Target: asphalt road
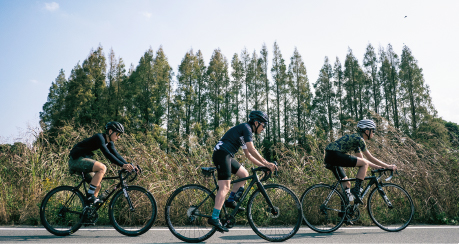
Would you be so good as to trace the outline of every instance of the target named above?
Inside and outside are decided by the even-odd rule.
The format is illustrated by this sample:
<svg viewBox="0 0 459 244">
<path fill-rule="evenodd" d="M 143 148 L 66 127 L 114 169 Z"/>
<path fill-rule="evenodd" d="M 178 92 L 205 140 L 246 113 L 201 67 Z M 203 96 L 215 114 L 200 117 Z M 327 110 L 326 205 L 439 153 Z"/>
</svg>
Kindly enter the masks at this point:
<svg viewBox="0 0 459 244">
<path fill-rule="evenodd" d="M 321 234 L 314 232 L 305 226 L 302 227 L 296 235 L 283 243 L 459 243 L 459 226 L 438 226 L 418 225 L 416 226 L 410 226 L 401 232 L 395 233 L 386 232 L 376 227 L 344 227 L 331 234 Z M 3 243 L 184 243 L 172 235 L 167 228 L 153 228 L 142 236 L 136 237 L 126 237 L 120 234 L 111 227 L 103 227 L 93 228 L 87 227 L 82 229 L 70 236 L 64 237 L 58 237 L 51 234 L 41 227 L 18 227 L 4 226 L 0 228 L 0 242 Z M 226 234 L 217 233 L 206 241 L 206 243 L 269 243 L 257 236 L 250 228 L 240 227 L 234 227 Z"/>
</svg>

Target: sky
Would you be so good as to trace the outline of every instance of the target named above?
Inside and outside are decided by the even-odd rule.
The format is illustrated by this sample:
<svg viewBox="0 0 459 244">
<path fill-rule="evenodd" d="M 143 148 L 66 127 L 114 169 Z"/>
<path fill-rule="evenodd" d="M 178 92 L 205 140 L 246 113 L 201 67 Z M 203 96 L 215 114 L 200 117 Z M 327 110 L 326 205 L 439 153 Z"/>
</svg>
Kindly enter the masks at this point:
<svg viewBox="0 0 459 244">
<path fill-rule="evenodd" d="M 101 45 L 107 56 L 112 48 L 117 58 L 121 57 L 128 68 L 132 65 L 137 66 L 141 57 L 150 47 L 155 51 L 162 46 L 175 73 L 185 53 L 191 49 L 195 52 L 201 49 L 207 65 L 214 50 L 219 48 L 229 61 L 235 53 L 240 54 L 245 47 L 251 53 L 260 51 L 264 43 L 269 50 L 268 59 L 272 60 L 273 44 L 277 42 L 284 59 L 288 62 L 296 47 L 302 56 L 311 86 L 317 79 L 326 55 L 333 64 L 338 56 L 342 64 L 350 47 L 361 65 L 367 44 L 371 44 L 377 50 L 390 44 L 400 57 L 404 45 L 408 45 L 422 70 L 425 81 L 430 87 L 431 96 L 439 117 L 459 124 L 459 76 L 455 73 L 459 67 L 459 1 L 426 1 L 422 0 L 412 1 L 393 0 L 377 1 L 328 0 L 320 1 L 277 1 L 267 0 L 203 1 L 199 0 L 153 1 L 140 0 L 136 1 L 105 0 L 97 1 L 32 1 L 18 0 L 12 1 L 0 0 L 0 143 L 30 142 L 39 129 L 39 115 L 47 98 L 51 84 L 63 68 L 67 79 L 73 67 L 87 58 L 91 50 Z"/>
</svg>

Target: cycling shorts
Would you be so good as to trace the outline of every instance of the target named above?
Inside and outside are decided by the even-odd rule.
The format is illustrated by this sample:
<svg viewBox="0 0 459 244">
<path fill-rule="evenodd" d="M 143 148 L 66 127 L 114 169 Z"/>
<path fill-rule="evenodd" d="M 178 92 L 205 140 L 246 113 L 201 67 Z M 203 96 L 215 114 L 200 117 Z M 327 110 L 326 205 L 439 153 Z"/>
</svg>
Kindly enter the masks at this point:
<svg viewBox="0 0 459 244">
<path fill-rule="evenodd" d="M 357 157 L 340 152 L 336 151 L 328 151 L 327 149 L 325 156 L 325 167 L 333 172 L 334 175 L 337 180 L 342 179 L 346 177 L 346 175 L 344 171 L 341 167 L 356 167 L 357 161 Z"/>
<path fill-rule="evenodd" d="M 231 157 L 230 153 L 224 150 L 215 150 L 213 154 L 213 162 L 217 169 L 218 175 L 218 180 L 230 180 L 231 178 L 231 173 L 235 175 L 241 166 L 235 159 Z"/>
<path fill-rule="evenodd" d="M 75 160 L 70 156 L 70 158 L 68 162 L 69 166 L 69 170 L 70 174 L 78 173 L 82 172 L 85 173 L 85 178 L 88 183 L 92 180 L 93 173 L 93 167 L 96 161 L 96 160 L 90 158 L 80 157 L 79 158 Z"/>
</svg>

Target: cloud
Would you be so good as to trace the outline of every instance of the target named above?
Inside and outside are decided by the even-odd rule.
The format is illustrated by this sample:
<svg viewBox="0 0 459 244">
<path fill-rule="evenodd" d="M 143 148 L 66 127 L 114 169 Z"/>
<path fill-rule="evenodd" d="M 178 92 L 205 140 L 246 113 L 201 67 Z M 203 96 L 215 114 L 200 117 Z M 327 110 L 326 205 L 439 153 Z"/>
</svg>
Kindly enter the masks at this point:
<svg viewBox="0 0 459 244">
<path fill-rule="evenodd" d="M 45 3 L 45 9 L 52 12 L 53 11 L 57 10 L 58 8 L 59 10 L 59 4 L 55 2 L 50 2 L 52 3 Z"/>
<path fill-rule="evenodd" d="M 150 19 L 152 15 L 152 13 L 144 12 L 141 14 L 146 17 L 148 19 Z"/>
<path fill-rule="evenodd" d="M 30 80 L 30 82 L 37 84 L 39 82 L 36 80 Z"/>
</svg>

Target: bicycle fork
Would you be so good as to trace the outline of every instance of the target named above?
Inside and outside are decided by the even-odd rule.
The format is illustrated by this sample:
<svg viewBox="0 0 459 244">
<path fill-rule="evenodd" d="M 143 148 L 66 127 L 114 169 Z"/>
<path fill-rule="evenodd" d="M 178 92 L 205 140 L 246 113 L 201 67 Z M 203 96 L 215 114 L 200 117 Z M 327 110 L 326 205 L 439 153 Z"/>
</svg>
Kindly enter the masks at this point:
<svg viewBox="0 0 459 244">
<path fill-rule="evenodd" d="M 279 214 L 278 208 L 275 207 L 272 202 L 263 186 L 260 182 L 257 182 L 258 189 L 259 189 L 261 193 L 264 197 L 267 202 L 270 209 L 269 209 L 272 215 L 275 217 Z"/>
<path fill-rule="evenodd" d="M 378 184 L 377 187 L 378 187 L 378 191 L 382 198 L 383 198 L 389 209 L 392 209 L 393 207 L 393 206 L 386 194 L 382 188 L 380 184 Z"/>
</svg>

